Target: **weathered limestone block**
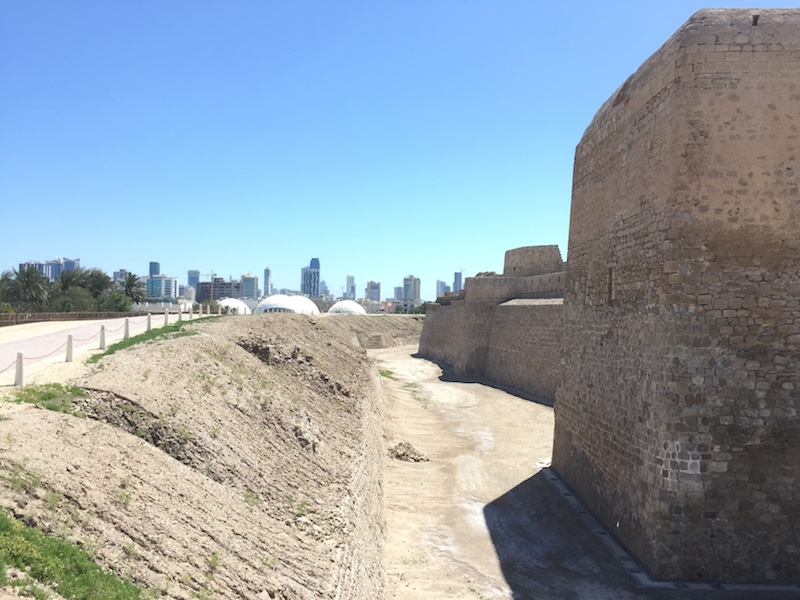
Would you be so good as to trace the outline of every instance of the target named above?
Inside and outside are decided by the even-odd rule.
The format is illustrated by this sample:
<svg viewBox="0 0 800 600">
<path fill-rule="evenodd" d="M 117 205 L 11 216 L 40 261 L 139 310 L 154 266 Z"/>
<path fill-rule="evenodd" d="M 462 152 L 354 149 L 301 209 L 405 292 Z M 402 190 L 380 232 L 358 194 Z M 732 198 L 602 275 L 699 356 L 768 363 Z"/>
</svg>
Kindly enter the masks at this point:
<svg viewBox="0 0 800 600">
<path fill-rule="evenodd" d="M 769 581 L 800 580 L 800 377 L 800 237 L 799 152 L 800 98 L 800 10 L 706 10 L 698 12 L 601 107 L 576 149 L 564 314 L 564 380 L 557 393 L 554 468 L 658 578 L 692 580 Z"/>
</svg>

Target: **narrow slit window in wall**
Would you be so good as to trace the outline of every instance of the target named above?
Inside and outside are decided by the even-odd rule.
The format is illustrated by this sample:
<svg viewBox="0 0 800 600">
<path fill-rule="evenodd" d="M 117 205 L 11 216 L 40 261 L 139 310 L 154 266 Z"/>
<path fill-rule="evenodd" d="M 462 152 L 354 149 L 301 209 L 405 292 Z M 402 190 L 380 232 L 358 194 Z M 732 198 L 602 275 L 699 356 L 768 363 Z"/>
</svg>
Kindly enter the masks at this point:
<svg viewBox="0 0 800 600">
<path fill-rule="evenodd" d="M 607 271 L 607 298 L 608 304 L 615 300 L 615 294 L 613 272 L 613 268 L 609 267 Z"/>
</svg>

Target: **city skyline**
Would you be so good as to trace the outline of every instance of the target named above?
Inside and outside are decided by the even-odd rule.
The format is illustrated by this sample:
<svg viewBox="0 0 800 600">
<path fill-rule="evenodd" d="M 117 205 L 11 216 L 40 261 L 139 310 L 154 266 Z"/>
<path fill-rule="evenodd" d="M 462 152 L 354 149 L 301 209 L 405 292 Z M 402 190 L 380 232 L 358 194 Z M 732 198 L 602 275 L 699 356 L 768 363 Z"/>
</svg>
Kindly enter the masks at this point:
<svg viewBox="0 0 800 600">
<path fill-rule="evenodd" d="M 125 274 L 132 273 L 144 280 L 155 277 L 172 280 L 177 296 L 177 288 L 186 285 L 198 290 L 197 283 L 210 282 L 212 277 L 221 278 L 226 281 L 241 281 L 243 285 L 249 285 L 248 290 L 252 289 L 252 282 L 245 284 L 244 279 L 257 281 L 262 296 L 270 295 L 266 286 L 303 293 L 302 284 L 297 287 L 274 285 L 269 266 L 264 269 L 264 282 L 257 276 L 248 271 L 237 276 L 232 274 L 225 278 L 221 274 L 212 272 L 204 273 L 202 269 L 188 269 L 184 275 L 161 270 L 162 260 L 147 261 L 148 273 L 142 273 L 123 267 L 112 270 L 101 269 L 114 279 L 121 279 Z M 408 285 L 409 278 L 413 280 L 416 298 L 425 301 L 434 301 L 439 294 L 439 279 L 437 279 L 433 294 L 428 298 L 421 293 L 421 279 L 411 274 L 400 278 L 402 286 L 395 286 L 375 280 L 369 280 L 383 285 L 383 289 L 402 289 Z M 348 274 L 342 287 L 329 284 L 330 294 L 338 298 L 349 298 L 352 290 L 355 300 L 368 297 L 358 292 L 358 278 Z M 20 263 L 18 267 L 10 267 L 6 269 L 0 269 L 0 273 L 21 267 L 28 264 L 40 266 L 39 270 L 48 276 L 51 281 L 57 277 L 49 276 L 50 272 L 46 267 L 58 261 L 82 268 L 101 268 L 81 266 L 80 259 L 63 259 L 59 258 L 41 260 L 33 259 Z M 327 281 L 322 278 L 322 271 L 319 258 L 312 258 L 309 267 L 301 267 L 301 275 L 311 268 L 316 269 L 317 275 L 317 291 Z M 452 289 L 453 285 L 460 280 L 460 272 L 454 272 L 448 288 Z M 149 284 L 162 291 L 165 282 Z M 381 297 L 381 301 L 389 299 L 390 296 Z"/>
</svg>

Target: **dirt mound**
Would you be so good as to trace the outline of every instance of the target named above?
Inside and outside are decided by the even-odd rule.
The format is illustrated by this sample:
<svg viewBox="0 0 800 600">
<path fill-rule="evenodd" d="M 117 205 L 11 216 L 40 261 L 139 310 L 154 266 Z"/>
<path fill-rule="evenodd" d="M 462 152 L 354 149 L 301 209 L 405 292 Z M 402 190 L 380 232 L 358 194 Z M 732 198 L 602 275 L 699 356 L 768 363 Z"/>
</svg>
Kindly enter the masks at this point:
<svg viewBox="0 0 800 600">
<path fill-rule="evenodd" d="M 429 461 L 429 458 L 419 452 L 408 442 L 400 442 L 388 450 L 388 455 L 392 458 L 407 462 L 425 462 Z"/>
<path fill-rule="evenodd" d="M 192 324 L 177 335 L 159 338 L 104 358 L 78 384 L 89 392 L 77 401 L 84 418 L 29 407 L 3 405 L 0 426 L 0 505 L 48 532 L 76 542 L 94 554 L 100 564 L 168 598 L 379 598 L 384 584 L 380 560 L 383 537 L 379 480 L 381 459 L 380 381 L 363 347 L 404 344 L 419 338 L 421 319 L 405 317 L 265 314 Z"/>
</svg>

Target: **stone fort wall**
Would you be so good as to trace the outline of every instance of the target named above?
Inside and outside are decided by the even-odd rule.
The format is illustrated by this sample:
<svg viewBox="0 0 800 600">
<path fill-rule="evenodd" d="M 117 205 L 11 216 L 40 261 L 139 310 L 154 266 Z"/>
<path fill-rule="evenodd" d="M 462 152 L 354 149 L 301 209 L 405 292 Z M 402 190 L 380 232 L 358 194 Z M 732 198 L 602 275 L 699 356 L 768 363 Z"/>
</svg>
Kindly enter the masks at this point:
<svg viewBox="0 0 800 600">
<path fill-rule="evenodd" d="M 800 10 L 705 10 L 696 14 L 601 107 L 576 150 L 563 323 L 564 369 L 557 395 L 553 466 L 560 475 L 657 577 L 669 579 L 739 581 L 787 581 L 800 579 L 800 377 L 800 200 L 798 180 L 800 141 Z"/>
<path fill-rule="evenodd" d="M 563 298 L 546 299 L 514 299 L 500 304 L 495 310 L 484 374 L 487 379 L 524 392 L 545 400 L 554 401 L 556 389 L 561 377 L 560 361 L 563 303 Z"/>
<path fill-rule="evenodd" d="M 560 319 L 565 278 L 561 256 L 557 246 L 538 246 L 507 251 L 503 275 L 493 274 L 466 279 L 464 289 L 459 296 L 444 296 L 428 306 L 419 349 L 421 355 L 451 367 L 456 376 L 488 377 L 499 384 L 520 389 L 552 402 L 555 397 L 555 387 L 560 357 L 558 352 L 546 353 L 545 348 L 560 347 Z M 526 351 L 536 347 L 539 353 L 534 356 Z M 542 273 L 550 269 L 556 272 Z"/>
</svg>

